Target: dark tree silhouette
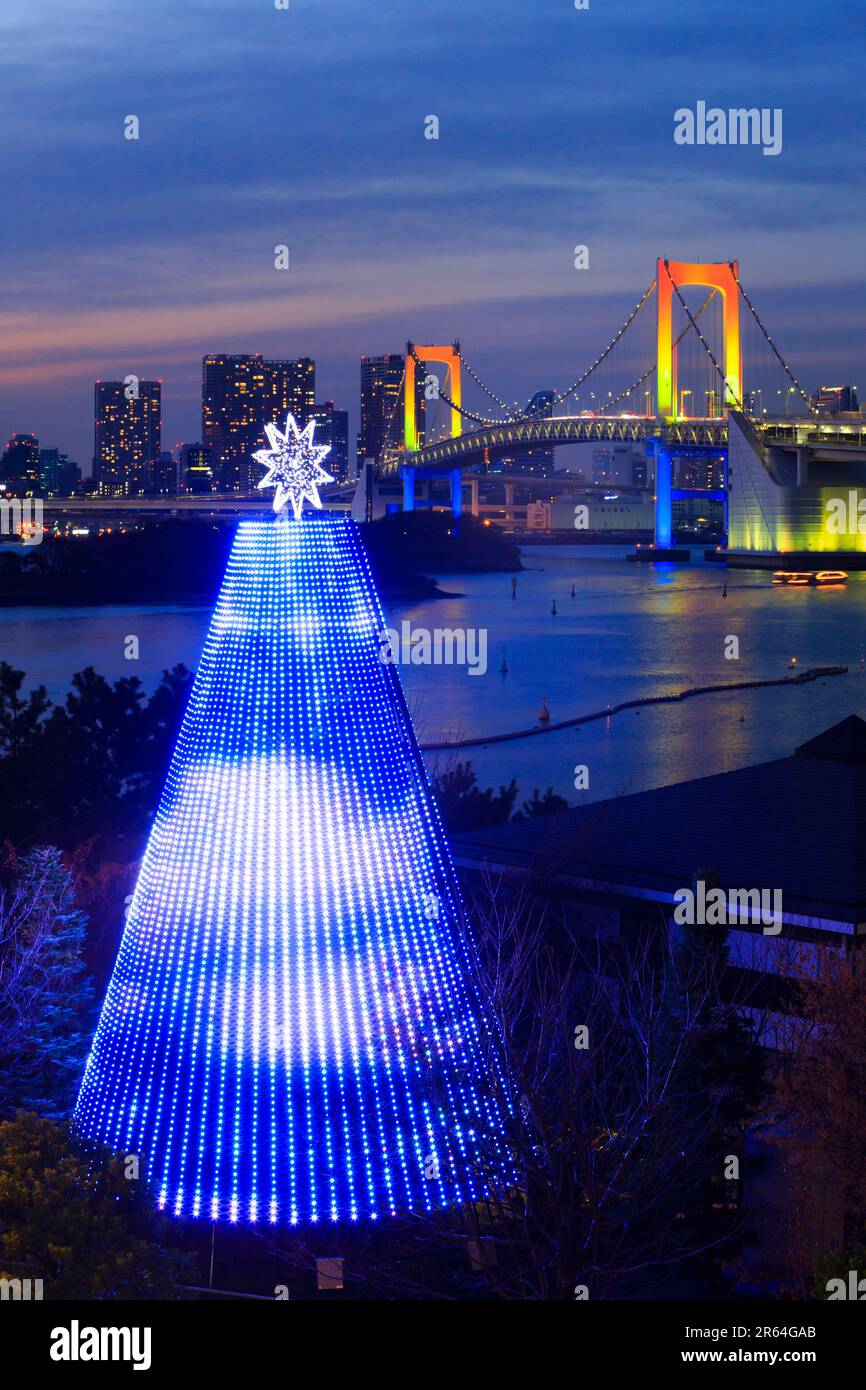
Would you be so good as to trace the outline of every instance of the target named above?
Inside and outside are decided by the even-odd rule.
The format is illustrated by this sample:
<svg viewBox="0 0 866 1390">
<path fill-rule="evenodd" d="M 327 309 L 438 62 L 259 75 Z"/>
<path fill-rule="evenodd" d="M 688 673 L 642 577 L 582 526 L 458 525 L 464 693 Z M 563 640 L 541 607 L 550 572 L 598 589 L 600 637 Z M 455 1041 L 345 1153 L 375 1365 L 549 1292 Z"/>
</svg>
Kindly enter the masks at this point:
<svg viewBox="0 0 866 1390">
<path fill-rule="evenodd" d="M 0 1117 L 9 1116 L 21 1107 L 52 1116 L 66 1116 L 73 1106 L 89 1044 L 93 1021 L 93 990 L 82 959 L 86 917 L 76 905 L 72 879 L 56 848 L 34 850 L 7 870 L 0 898 Z"/>
</svg>

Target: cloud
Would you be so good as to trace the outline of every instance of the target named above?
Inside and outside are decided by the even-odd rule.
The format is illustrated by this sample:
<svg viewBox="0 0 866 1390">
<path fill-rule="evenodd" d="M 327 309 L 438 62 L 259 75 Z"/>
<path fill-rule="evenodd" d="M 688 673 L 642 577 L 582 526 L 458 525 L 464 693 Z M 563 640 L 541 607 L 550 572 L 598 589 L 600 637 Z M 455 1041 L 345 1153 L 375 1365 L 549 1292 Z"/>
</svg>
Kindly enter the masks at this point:
<svg viewBox="0 0 866 1390">
<path fill-rule="evenodd" d="M 862 296 L 862 86 L 846 28 L 860 10 L 851 0 L 834 7 L 832 23 L 816 26 L 811 2 L 790 0 L 782 14 L 757 0 L 740 0 L 734 33 L 713 7 L 691 7 L 686 27 L 681 0 L 601 0 L 579 13 L 564 0 L 438 0 L 434 7 L 394 0 L 293 0 L 283 13 L 264 0 L 157 0 L 132 8 L 102 0 L 8 0 L 0 16 L 0 118 L 4 126 L 5 286 L 0 318 L 4 425 L 18 429 L 20 412 L 73 432 L 77 453 L 89 451 L 91 378 L 151 363 L 188 400 L 203 350 L 327 351 L 333 385 L 355 407 L 357 356 L 436 330 L 494 352 L 505 392 L 532 392 L 522 344 L 538 345 L 531 369 L 545 374 L 601 346 L 651 277 L 657 254 L 705 260 L 739 256 L 744 280 L 761 306 L 768 298 L 791 358 L 814 354 L 814 316 L 800 313 L 821 278 L 821 332 L 843 364 L 855 351 L 847 306 Z M 752 149 L 676 149 L 672 111 L 699 98 L 722 105 L 783 105 L 784 154 L 771 162 Z M 590 244 L 592 269 L 582 280 L 571 266 L 574 244 Z M 283 276 L 273 270 L 273 247 L 289 244 L 293 268 Z M 433 111 L 442 120 L 439 142 L 423 140 L 423 118 Z M 141 140 L 123 140 L 123 117 L 141 117 Z M 47 382 L 56 388 L 50 406 L 38 394 Z"/>
</svg>

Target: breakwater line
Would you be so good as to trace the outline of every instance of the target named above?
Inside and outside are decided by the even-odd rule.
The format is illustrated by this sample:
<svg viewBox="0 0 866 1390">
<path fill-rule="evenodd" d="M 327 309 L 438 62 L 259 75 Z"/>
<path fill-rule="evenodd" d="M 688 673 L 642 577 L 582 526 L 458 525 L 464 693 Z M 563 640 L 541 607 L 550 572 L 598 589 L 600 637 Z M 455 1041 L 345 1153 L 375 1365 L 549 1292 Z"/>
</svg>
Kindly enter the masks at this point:
<svg viewBox="0 0 866 1390">
<path fill-rule="evenodd" d="M 808 669 L 791 676 L 767 679 L 715 684 L 693 687 L 666 695 L 640 697 L 607 706 L 603 709 L 561 721 L 539 724 L 520 730 L 484 736 L 475 736 L 462 739 L 424 742 L 419 745 L 422 752 L 478 747 L 537 736 L 580 726 L 587 723 L 608 718 L 628 709 L 661 704 L 673 704 L 701 695 L 749 690 L 771 687 L 804 685 L 816 680 L 847 673 L 848 666 L 828 666 Z"/>
</svg>

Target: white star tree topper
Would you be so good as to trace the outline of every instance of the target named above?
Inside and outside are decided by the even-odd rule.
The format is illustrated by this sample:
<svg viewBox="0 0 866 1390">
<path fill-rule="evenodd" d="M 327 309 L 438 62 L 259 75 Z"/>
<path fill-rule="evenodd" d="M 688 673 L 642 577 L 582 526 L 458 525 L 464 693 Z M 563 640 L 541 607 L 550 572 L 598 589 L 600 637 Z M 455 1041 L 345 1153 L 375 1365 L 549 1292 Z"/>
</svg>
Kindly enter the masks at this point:
<svg viewBox="0 0 866 1390">
<path fill-rule="evenodd" d="M 273 511 L 278 514 L 291 502 L 296 520 L 300 520 L 305 500 L 320 509 L 322 504 L 318 491 L 318 484 L 334 481 L 333 477 L 322 469 L 321 461 L 330 451 L 330 446 L 313 444 L 315 421 L 311 421 L 300 431 L 293 414 L 288 414 L 285 431 L 281 432 L 275 424 L 266 424 L 265 430 L 271 449 L 257 451 L 252 455 L 255 461 L 268 469 L 267 475 L 258 482 L 258 489 L 274 486 Z"/>
</svg>

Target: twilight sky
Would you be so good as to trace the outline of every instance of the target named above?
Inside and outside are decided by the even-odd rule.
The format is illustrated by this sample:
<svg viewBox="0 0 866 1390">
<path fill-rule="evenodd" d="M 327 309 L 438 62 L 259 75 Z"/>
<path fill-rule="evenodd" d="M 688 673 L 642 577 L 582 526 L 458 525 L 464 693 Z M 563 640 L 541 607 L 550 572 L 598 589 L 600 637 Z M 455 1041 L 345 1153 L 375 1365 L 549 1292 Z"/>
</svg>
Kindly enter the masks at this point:
<svg viewBox="0 0 866 1390">
<path fill-rule="evenodd" d="M 164 380 L 164 447 L 200 437 L 200 358 L 208 350 L 316 357 L 319 396 L 349 407 L 356 425 L 360 353 L 402 350 L 404 343 L 460 339 L 473 366 L 510 400 L 571 382 L 611 336 L 653 276 L 655 259 L 739 259 L 743 282 L 806 386 L 834 378 L 866 386 L 864 367 L 864 113 L 860 0 L 838 0 L 821 10 L 806 0 L 746 0 L 720 7 L 689 0 L 592 0 L 586 12 L 563 0 L 298 0 L 277 11 L 272 0 L 74 0 L 5 0 L 0 18 L 3 299 L 0 309 L 0 436 L 31 430 L 88 466 L 92 452 L 92 385 L 95 377 L 158 376 Z M 754 147 L 679 147 L 673 142 L 674 111 L 703 99 L 711 105 L 783 108 L 783 151 L 771 159 Z M 590 270 L 572 266 L 577 242 L 590 246 Z M 273 268 L 277 243 L 290 247 L 291 269 Z M 424 117 L 440 117 L 439 141 L 424 140 Z M 140 119 L 139 141 L 123 139 L 124 117 Z"/>
</svg>

